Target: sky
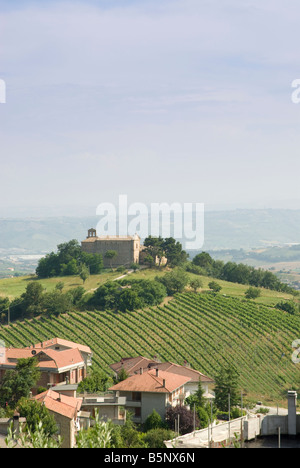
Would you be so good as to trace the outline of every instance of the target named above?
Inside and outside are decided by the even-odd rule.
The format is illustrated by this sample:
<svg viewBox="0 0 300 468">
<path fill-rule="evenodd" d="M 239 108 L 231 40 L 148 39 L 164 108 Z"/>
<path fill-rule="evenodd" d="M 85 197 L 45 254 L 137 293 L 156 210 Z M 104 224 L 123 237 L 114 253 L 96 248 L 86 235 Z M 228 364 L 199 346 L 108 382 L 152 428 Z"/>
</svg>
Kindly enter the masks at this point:
<svg viewBox="0 0 300 468">
<path fill-rule="evenodd" d="M 93 210 L 103 202 L 117 203 L 120 194 L 126 194 L 130 203 L 189 203 L 203 203 L 209 207 L 271 207 L 300 208 L 299 178 L 300 168 L 300 105 L 292 101 L 293 81 L 300 78 L 299 18 L 300 5 L 297 0 L 120 0 L 31 1 L 20 0 L 0 0 L 0 82 L 6 85 L 6 103 L 0 103 L 0 209 L 25 211 L 32 207 L 43 209 L 54 207 L 53 213 L 89 207 Z"/>
</svg>

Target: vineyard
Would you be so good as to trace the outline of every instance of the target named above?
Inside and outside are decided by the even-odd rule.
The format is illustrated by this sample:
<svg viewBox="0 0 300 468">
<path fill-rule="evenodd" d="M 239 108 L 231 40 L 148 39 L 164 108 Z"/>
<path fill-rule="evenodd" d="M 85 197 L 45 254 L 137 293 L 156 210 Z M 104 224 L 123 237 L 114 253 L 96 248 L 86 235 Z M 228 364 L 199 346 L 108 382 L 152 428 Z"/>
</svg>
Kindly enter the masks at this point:
<svg viewBox="0 0 300 468">
<path fill-rule="evenodd" d="M 89 345 L 93 352 L 93 363 L 109 373 L 109 365 L 123 357 L 141 355 L 150 357 L 157 356 L 163 361 L 168 360 L 181 364 L 186 360 L 194 368 L 211 377 L 215 376 L 219 367 L 232 362 L 240 372 L 240 386 L 250 399 L 257 398 L 266 402 L 285 402 L 286 391 L 290 389 L 300 390 L 300 365 L 292 362 L 292 342 L 300 337 L 300 317 L 291 315 L 268 306 L 232 297 L 204 293 L 198 294 L 187 292 L 178 295 L 166 304 L 128 313 L 102 312 L 75 312 L 51 318 L 37 318 L 0 327 L 0 339 L 4 341 L 6 346 L 21 347 L 56 336 Z"/>
</svg>

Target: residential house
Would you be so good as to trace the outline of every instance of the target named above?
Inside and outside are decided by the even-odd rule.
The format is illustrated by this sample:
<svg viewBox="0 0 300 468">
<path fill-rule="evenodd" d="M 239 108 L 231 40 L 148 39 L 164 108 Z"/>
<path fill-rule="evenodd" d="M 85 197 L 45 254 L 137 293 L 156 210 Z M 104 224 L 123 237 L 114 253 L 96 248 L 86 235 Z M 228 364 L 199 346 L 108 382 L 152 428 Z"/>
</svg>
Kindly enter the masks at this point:
<svg viewBox="0 0 300 468">
<path fill-rule="evenodd" d="M 113 386 L 108 390 L 112 390 L 116 396 L 126 397 L 125 409 L 133 414 L 133 421 L 139 423 L 144 423 L 148 416 L 154 409 L 164 418 L 168 406 L 176 406 L 183 403 L 185 396 L 185 384 L 190 381 L 190 377 L 180 375 L 155 369 L 147 370 L 145 373 L 141 367 L 140 373 L 133 375 Z"/>
<path fill-rule="evenodd" d="M 19 359 L 35 357 L 37 361 L 37 365 L 41 373 L 40 379 L 32 390 L 34 395 L 38 387 L 49 388 L 56 385 L 65 383 L 72 384 L 78 384 L 86 377 L 87 371 L 87 366 L 90 365 L 91 357 L 91 352 L 89 348 L 81 345 L 56 338 L 47 342 L 41 343 L 25 348 L 7 348 L 1 349 L 2 354 L 0 362 L 0 383 L 7 369 L 15 369 Z"/>
<path fill-rule="evenodd" d="M 62 448 L 74 448 L 76 441 L 76 435 L 81 426 L 86 427 L 84 422 L 89 420 L 89 414 L 83 413 L 79 410 L 81 410 L 82 399 L 74 398 L 60 394 L 50 389 L 34 397 L 34 399 L 44 405 L 54 417 L 58 428 L 58 435 L 60 435 L 62 439 Z"/>
<path fill-rule="evenodd" d="M 214 394 L 212 390 L 214 383 L 213 379 L 196 370 L 192 369 L 186 361 L 185 361 L 183 366 L 169 362 L 160 362 L 155 355 L 152 360 L 141 356 L 131 357 L 124 358 L 120 361 L 111 365 L 110 367 L 113 371 L 116 377 L 122 369 L 130 376 L 140 373 L 141 368 L 144 372 L 153 368 L 172 373 L 188 377 L 191 379 L 185 384 L 185 391 L 186 397 L 196 392 L 198 388 L 199 380 L 200 379 L 202 387 L 204 391 L 204 397 L 209 399 L 214 398 Z"/>
</svg>

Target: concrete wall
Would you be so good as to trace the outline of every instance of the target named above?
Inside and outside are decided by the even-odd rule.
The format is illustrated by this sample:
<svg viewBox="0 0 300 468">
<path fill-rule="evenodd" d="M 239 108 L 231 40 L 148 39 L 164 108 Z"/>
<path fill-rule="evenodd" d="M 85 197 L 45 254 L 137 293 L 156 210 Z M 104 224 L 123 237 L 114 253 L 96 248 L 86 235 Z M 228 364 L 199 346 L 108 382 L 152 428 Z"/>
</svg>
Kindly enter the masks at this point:
<svg viewBox="0 0 300 468">
<path fill-rule="evenodd" d="M 152 412 L 154 408 L 160 416 L 164 419 L 166 410 L 166 394 L 162 393 L 143 393 L 142 396 L 142 415 L 141 413 L 142 421 L 143 423 Z"/>
<path fill-rule="evenodd" d="M 54 412 L 50 411 L 49 411 L 54 417 L 59 429 L 59 434 L 62 438 L 62 448 L 73 448 L 75 444 L 76 440 L 75 439 L 75 425 L 74 421 L 64 416 Z"/>
<path fill-rule="evenodd" d="M 244 435 L 244 440 L 253 440 L 257 437 L 260 436 L 262 419 L 258 416 L 256 417 L 255 417 L 244 420 L 244 432 L 243 437 Z"/>
<path fill-rule="evenodd" d="M 278 429 L 280 426 L 280 431 L 282 435 L 284 435 L 288 434 L 288 416 L 272 415 L 268 415 L 263 418 L 261 428 L 261 436 L 265 436 L 276 435 L 278 434 Z"/>
</svg>

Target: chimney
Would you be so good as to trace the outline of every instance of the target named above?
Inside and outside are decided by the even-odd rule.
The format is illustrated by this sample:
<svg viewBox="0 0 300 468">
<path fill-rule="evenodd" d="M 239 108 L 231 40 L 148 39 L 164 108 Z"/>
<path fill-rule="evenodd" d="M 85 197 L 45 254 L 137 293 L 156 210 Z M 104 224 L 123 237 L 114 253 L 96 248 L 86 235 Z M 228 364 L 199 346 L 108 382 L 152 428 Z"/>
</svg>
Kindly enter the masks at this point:
<svg viewBox="0 0 300 468">
<path fill-rule="evenodd" d="M 144 374 L 143 373 L 143 368 L 140 368 L 140 375 Z"/>
<path fill-rule="evenodd" d="M 165 389 L 166 386 L 166 382 L 164 378 L 163 380 L 163 386 Z"/>
<path fill-rule="evenodd" d="M 160 376 L 159 375 L 159 370 L 160 369 L 156 368 L 156 377 Z"/>
</svg>

